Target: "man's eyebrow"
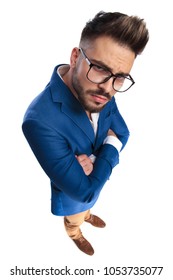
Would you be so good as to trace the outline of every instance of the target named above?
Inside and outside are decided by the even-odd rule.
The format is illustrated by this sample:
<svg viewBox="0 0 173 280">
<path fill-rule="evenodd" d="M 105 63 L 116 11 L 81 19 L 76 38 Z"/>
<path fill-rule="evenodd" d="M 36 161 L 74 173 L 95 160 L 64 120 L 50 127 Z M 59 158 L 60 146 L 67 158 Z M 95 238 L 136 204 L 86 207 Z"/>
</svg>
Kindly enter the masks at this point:
<svg viewBox="0 0 173 280">
<path fill-rule="evenodd" d="M 104 69 L 109 71 L 112 72 L 112 69 L 107 65 L 103 62 L 99 60 L 94 59 L 90 59 L 91 63 L 95 64 L 104 68 Z"/>
<path fill-rule="evenodd" d="M 120 72 L 114 73 L 113 70 L 114 69 L 112 69 L 107 65 L 103 62 L 99 60 L 94 59 L 90 59 L 91 63 L 92 63 L 104 68 L 104 69 L 109 71 L 110 72 L 115 75 L 117 74 L 120 75 L 127 76 L 130 74 L 128 73 Z"/>
</svg>

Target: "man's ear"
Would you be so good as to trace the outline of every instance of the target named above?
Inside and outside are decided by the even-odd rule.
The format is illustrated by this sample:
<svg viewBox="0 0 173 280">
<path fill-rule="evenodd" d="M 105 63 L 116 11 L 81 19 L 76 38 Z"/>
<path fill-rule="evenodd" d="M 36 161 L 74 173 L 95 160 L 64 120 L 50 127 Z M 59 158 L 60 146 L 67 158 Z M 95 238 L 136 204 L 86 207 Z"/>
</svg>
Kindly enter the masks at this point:
<svg viewBox="0 0 173 280">
<path fill-rule="evenodd" d="M 70 60 L 70 64 L 72 68 L 76 66 L 76 63 L 79 56 L 80 50 L 79 52 L 79 48 L 76 47 L 72 49 Z"/>
</svg>

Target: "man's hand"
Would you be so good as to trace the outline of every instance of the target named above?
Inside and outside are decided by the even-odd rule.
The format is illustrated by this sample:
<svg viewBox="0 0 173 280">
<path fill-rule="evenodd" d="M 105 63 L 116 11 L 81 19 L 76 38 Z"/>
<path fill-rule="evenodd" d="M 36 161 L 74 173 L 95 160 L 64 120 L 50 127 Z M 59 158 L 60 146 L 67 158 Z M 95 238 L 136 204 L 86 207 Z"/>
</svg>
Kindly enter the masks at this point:
<svg viewBox="0 0 173 280">
<path fill-rule="evenodd" d="M 110 129 L 109 128 L 107 136 L 113 136 L 117 137 L 115 133 Z"/>
<path fill-rule="evenodd" d="M 91 171 L 92 173 L 93 168 L 93 164 L 90 158 L 85 154 L 80 154 L 82 155 L 76 156 L 76 158 L 83 169 L 84 172 L 87 176 L 90 175 Z"/>
</svg>

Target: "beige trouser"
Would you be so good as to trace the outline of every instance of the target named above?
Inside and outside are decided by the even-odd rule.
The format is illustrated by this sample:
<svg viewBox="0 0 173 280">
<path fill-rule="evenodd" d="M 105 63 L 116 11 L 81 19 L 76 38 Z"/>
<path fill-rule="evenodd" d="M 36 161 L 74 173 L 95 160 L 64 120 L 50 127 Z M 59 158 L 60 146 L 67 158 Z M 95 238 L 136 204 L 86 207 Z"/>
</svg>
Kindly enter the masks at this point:
<svg viewBox="0 0 173 280">
<path fill-rule="evenodd" d="M 69 235 L 69 237 L 73 239 L 77 239 L 81 237 L 82 235 L 82 233 L 80 229 L 80 225 L 86 220 L 89 219 L 90 215 L 90 210 L 89 210 L 76 214 L 64 217 L 64 225 L 68 235 Z"/>
</svg>

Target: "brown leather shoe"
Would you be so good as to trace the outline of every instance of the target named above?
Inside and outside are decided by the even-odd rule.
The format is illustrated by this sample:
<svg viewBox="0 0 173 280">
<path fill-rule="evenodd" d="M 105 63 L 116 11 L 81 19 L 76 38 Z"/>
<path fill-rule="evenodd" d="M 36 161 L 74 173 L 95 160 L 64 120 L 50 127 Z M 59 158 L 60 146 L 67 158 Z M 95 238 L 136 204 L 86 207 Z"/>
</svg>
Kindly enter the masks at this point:
<svg viewBox="0 0 173 280">
<path fill-rule="evenodd" d="M 79 249 L 83 252 L 89 255 L 93 255 L 94 254 L 94 250 L 90 243 L 82 236 L 78 239 L 72 239 Z"/>
<path fill-rule="evenodd" d="M 95 215 L 93 215 L 91 214 L 89 219 L 85 220 L 85 222 L 87 222 L 91 224 L 96 227 L 103 228 L 106 226 L 105 222 L 97 216 Z"/>
</svg>

